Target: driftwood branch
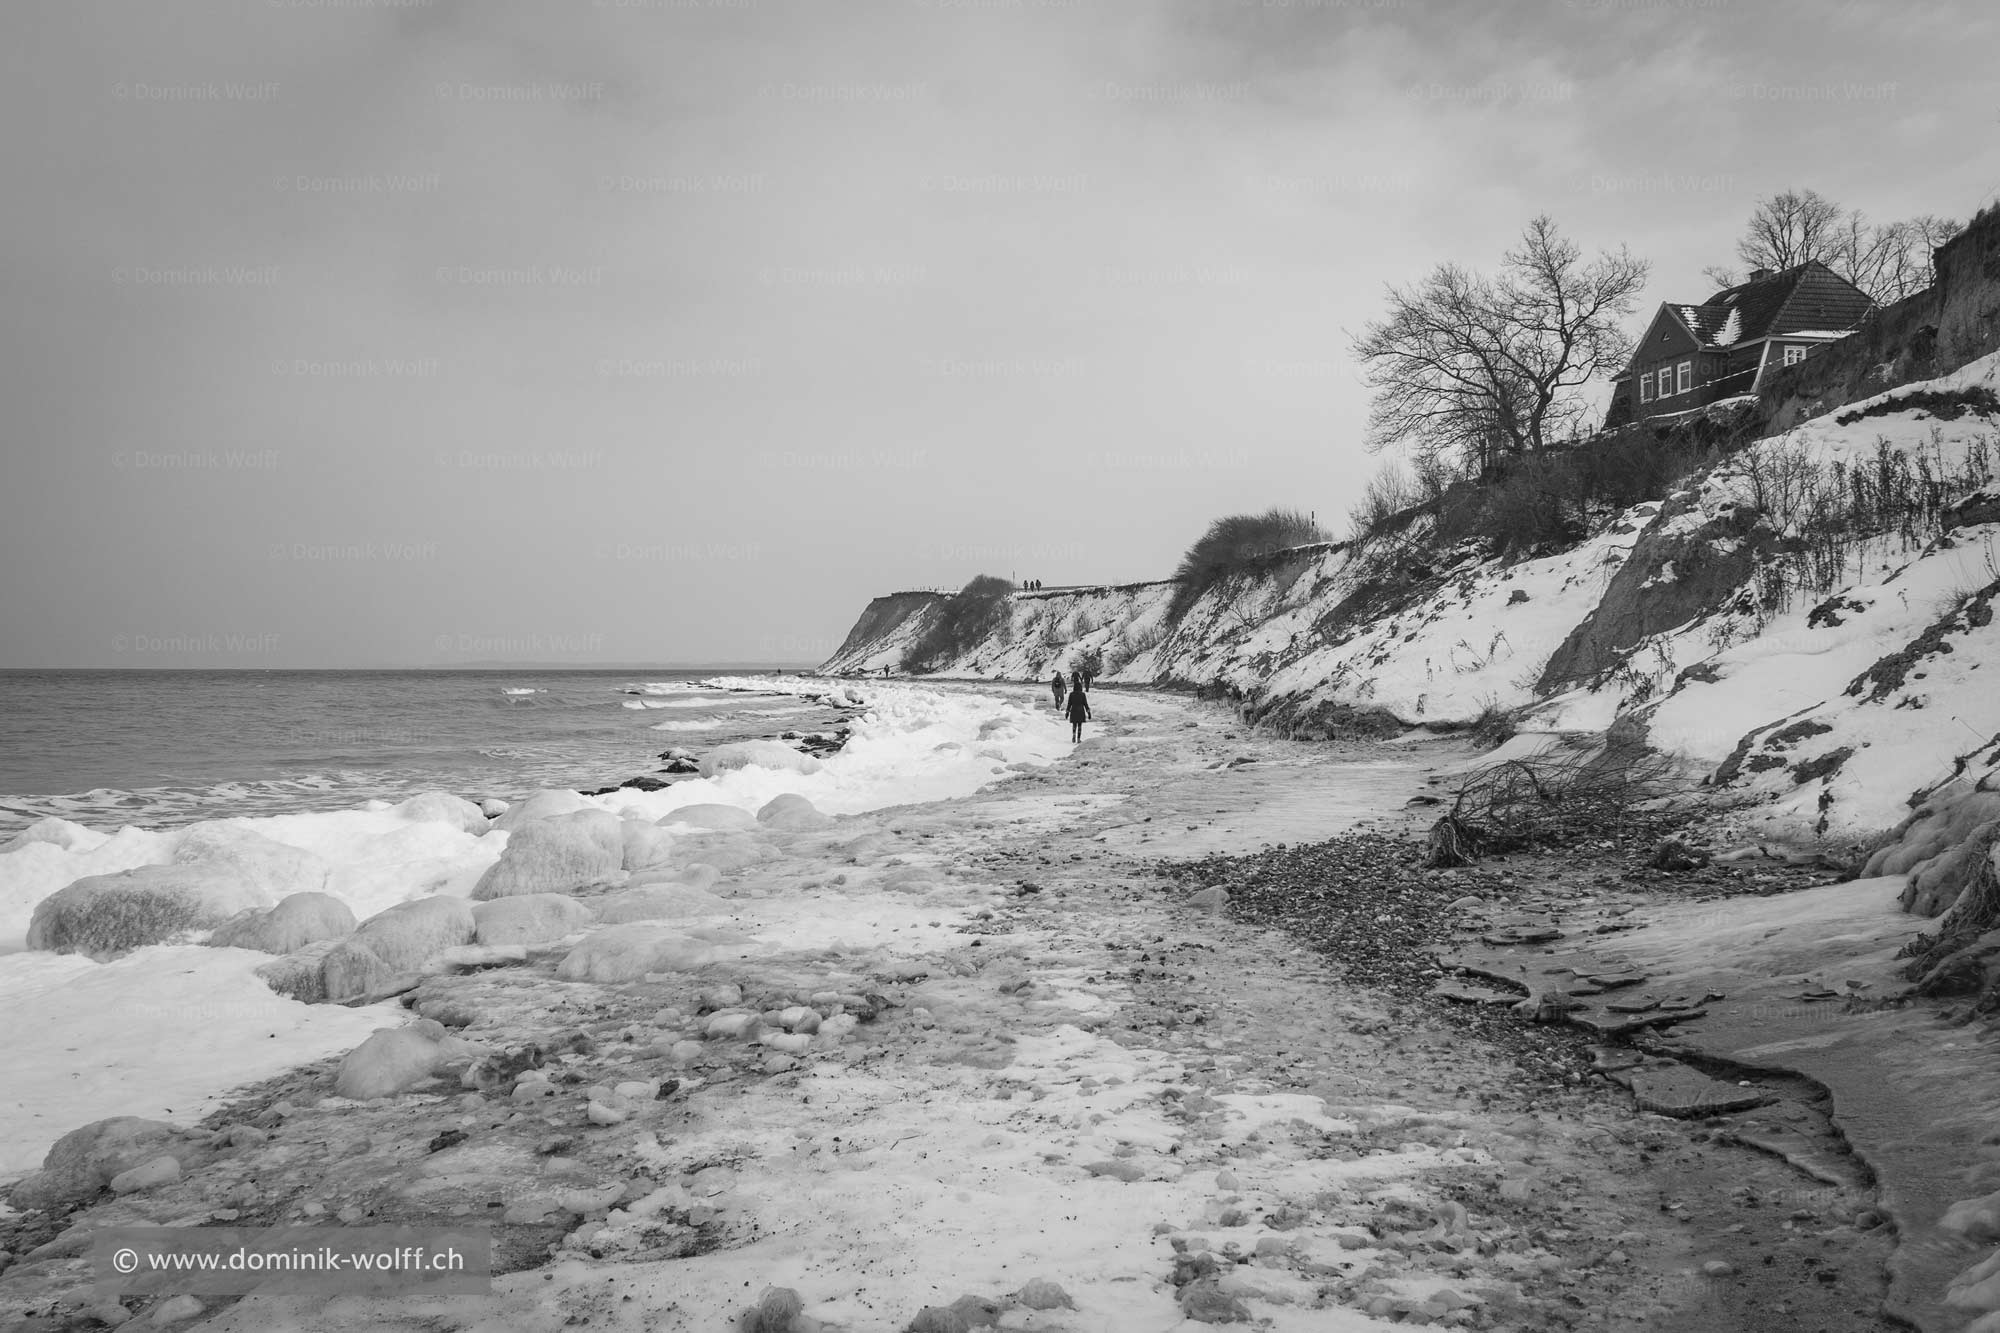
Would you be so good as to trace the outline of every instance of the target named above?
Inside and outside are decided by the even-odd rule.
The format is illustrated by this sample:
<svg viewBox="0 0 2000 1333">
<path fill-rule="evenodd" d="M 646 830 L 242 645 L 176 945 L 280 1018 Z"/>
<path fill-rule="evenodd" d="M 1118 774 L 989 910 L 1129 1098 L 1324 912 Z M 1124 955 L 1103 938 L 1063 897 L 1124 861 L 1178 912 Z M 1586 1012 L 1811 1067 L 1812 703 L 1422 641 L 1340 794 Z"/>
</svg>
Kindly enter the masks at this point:
<svg viewBox="0 0 2000 1333">
<path fill-rule="evenodd" d="M 1473 771 L 1459 787 L 1451 808 L 1432 828 L 1427 839 L 1425 864 L 1434 868 L 1465 864 L 1481 855 L 1533 846 L 1564 845 L 1611 836 L 1628 824 L 1636 808 L 1671 794 L 1673 760 L 1639 745 L 1614 743 L 1600 750 L 1560 752 L 1498 762 Z"/>
</svg>

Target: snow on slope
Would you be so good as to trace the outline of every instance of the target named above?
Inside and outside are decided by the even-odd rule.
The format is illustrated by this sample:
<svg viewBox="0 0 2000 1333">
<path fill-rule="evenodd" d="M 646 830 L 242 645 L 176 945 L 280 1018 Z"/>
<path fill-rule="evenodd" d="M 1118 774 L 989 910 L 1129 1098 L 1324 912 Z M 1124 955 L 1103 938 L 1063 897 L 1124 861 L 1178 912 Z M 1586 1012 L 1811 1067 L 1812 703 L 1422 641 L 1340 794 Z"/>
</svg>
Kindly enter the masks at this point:
<svg viewBox="0 0 2000 1333">
<path fill-rule="evenodd" d="M 1410 537 L 1300 548 L 1206 592 L 1176 624 L 1164 620 L 1171 584 L 1016 594 L 1004 628 L 939 674 L 1041 680 L 1091 646 L 1104 651 L 1108 681 L 1223 686 L 1256 718 L 1310 737 L 1336 730 L 1350 712 L 1381 712 L 1400 725 L 1466 725 L 1488 708 L 1519 711 L 1528 730 L 1601 732 L 1623 718 L 1705 777 L 1721 767 L 1733 788 L 1766 802 L 1759 821 L 1771 835 L 1869 838 L 1898 822 L 1913 791 L 1950 775 L 1954 758 L 2000 734 L 2000 689 L 1980 688 L 1982 673 L 2000 671 L 2000 646 L 1977 592 L 2000 576 L 2000 523 L 1936 517 L 1884 520 L 1885 531 L 1802 532 L 1794 519 L 1813 486 L 1850 488 L 1893 464 L 1934 511 L 1991 477 L 2000 453 L 2000 426 L 1976 411 L 1945 418 L 1898 401 L 1918 393 L 2000 386 L 2000 354 L 1987 355 L 1948 375 L 1852 404 L 1737 453 L 1662 502 L 1637 505 L 1570 550 L 1508 564 L 1471 549 L 1417 552 Z M 915 617 L 880 637 L 867 661 L 834 659 L 825 670 L 891 667 L 922 627 Z M 1894 688 L 1849 687 L 1879 662 L 1915 652 L 1921 659 Z M 1628 635 L 1606 629 L 1596 650 L 1577 654 L 1572 639 L 1615 611 Z M 1710 583 L 1691 596 L 1692 560 L 1706 563 Z M 1591 669 L 1547 680 L 1562 655 Z M 1621 607 L 1603 605 L 1616 584 Z"/>
</svg>

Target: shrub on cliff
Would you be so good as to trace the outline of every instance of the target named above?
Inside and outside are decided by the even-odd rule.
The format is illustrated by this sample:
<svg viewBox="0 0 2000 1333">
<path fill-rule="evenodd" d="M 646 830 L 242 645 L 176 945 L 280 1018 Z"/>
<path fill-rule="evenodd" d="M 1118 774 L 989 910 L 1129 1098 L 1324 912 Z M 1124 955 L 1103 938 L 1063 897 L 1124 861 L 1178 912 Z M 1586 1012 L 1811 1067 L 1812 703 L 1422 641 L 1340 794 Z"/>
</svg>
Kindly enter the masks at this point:
<svg viewBox="0 0 2000 1333">
<path fill-rule="evenodd" d="M 970 581 L 955 595 L 939 607 L 915 643 L 904 651 L 900 664 L 902 672 L 914 674 L 935 670 L 959 658 L 1000 627 L 1007 615 L 1007 599 L 1016 586 L 1007 579 L 981 574 Z"/>
<path fill-rule="evenodd" d="M 1543 453 L 1512 463 L 1481 484 L 1463 482 L 1445 492 L 1438 504 L 1437 544 L 1445 548 L 1469 538 L 1481 539 L 1502 555 L 1519 556 L 1543 549 L 1572 545 L 1585 537 L 1594 524 L 1638 503 L 1664 499 L 1676 484 L 1702 465 L 1705 453 L 1685 432 L 1662 438 L 1636 434 L 1598 439 L 1567 450 Z"/>
<path fill-rule="evenodd" d="M 1285 549 L 1329 540 L 1325 532 L 1308 516 L 1292 509 L 1274 508 L 1257 515 L 1233 515 L 1215 520 L 1183 557 L 1173 577 L 1177 586 L 1167 609 L 1168 620 L 1179 620 L 1203 593 L 1231 575 L 1248 569 L 1261 560 Z"/>
</svg>

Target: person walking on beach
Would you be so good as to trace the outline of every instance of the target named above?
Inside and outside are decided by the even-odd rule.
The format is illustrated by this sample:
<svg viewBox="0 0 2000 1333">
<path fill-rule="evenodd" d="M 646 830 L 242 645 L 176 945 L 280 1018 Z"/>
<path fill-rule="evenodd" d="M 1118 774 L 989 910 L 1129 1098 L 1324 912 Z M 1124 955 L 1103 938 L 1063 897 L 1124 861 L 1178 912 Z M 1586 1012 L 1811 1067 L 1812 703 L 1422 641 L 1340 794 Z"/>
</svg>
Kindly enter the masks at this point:
<svg viewBox="0 0 2000 1333">
<path fill-rule="evenodd" d="M 1091 711 L 1086 693 L 1080 688 L 1073 688 L 1069 695 L 1066 711 L 1066 715 L 1072 727 L 1072 742 L 1081 742 L 1083 723 L 1091 719 Z"/>
<path fill-rule="evenodd" d="M 1064 704 L 1065 692 L 1065 683 L 1060 670 L 1056 670 L 1053 674 L 1050 682 L 1056 711 L 1062 712 Z"/>
</svg>

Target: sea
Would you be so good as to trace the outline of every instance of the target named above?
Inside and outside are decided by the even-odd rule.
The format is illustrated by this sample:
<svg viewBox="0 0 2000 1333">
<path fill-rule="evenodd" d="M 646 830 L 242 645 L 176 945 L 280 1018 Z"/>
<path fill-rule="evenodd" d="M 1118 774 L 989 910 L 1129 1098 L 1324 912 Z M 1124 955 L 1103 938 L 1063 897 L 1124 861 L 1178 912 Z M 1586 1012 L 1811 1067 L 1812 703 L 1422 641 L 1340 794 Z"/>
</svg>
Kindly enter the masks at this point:
<svg viewBox="0 0 2000 1333">
<path fill-rule="evenodd" d="M 769 673 L 769 668 L 721 666 L 664 670 L 0 670 L 0 839 L 43 816 L 56 815 L 108 832 L 128 824 L 160 829 L 208 819 L 326 810 L 440 790 L 472 799 L 515 799 L 538 788 L 603 788 L 659 769 L 668 749 L 701 750 L 733 740 L 826 728 L 835 714 L 796 696 L 747 694 L 701 687 L 700 681 L 726 675 Z"/>
</svg>

